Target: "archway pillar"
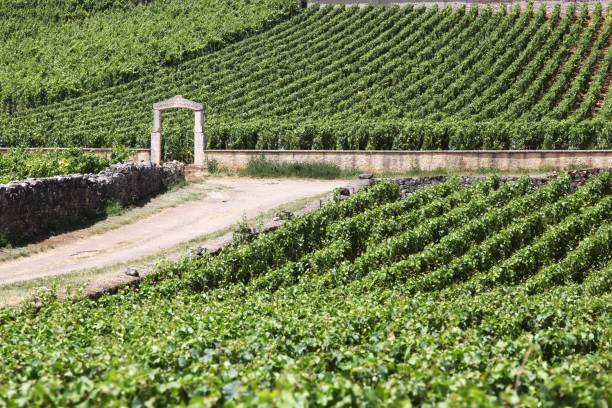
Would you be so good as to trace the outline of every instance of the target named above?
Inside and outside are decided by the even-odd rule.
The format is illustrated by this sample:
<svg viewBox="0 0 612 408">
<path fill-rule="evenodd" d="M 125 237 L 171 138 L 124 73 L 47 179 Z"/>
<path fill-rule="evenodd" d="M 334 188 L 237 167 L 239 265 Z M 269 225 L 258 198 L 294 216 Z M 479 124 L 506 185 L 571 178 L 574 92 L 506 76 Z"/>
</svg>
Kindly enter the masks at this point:
<svg viewBox="0 0 612 408">
<path fill-rule="evenodd" d="M 154 109 L 154 114 L 153 129 L 151 135 L 151 161 L 155 164 L 161 164 L 162 152 L 161 143 L 162 121 L 161 111 L 157 109 Z"/>
<path fill-rule="evenodd" d="M 194 165 L 199 166 L 204 166 L 205 160 L 205 136 L 203 128 L 204 118 L 204 114 L 203 110 L 195 110 L 194 133 Z"/>
</svg>

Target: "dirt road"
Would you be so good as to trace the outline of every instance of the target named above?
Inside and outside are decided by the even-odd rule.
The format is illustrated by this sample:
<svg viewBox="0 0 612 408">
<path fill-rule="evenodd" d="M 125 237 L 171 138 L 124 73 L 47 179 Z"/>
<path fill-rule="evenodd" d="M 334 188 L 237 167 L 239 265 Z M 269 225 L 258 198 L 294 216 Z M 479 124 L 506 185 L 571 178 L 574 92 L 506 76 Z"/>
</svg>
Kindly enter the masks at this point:
<svg viewBox="0 0 612 408">
<path fill-rule="evenodd" d="M 240 221 L 242 217 L 252 218 L 261 212 L 275 208 L 289 202 L 325 193 L 347 184 L 342 180 L 323 181 L 315 180 L 288 180 L 232 178 L 206 179 L 209 184 L 219 188 L 208 193 L 205 198 L 180 204 L 173 208 L 167 208 L 150 216 L 105 232 L 86 237 L 27 257 L 0 263 L 0 285 L 71 273 L 94 268 L 99 268 L 152 255 L 164 250 L 206 234 L 221 230 Z"/>
</svg>

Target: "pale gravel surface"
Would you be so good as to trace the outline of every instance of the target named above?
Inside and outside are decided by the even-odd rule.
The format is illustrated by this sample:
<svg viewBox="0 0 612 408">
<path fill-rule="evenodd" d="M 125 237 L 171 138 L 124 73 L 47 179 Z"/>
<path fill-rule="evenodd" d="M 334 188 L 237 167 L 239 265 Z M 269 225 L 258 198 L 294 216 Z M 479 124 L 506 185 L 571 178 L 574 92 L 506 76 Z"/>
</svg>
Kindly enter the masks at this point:
<svg viewBox="0 0 612 408">
<path fill-rule="evenodd" d="M 333 180 L 329 181 L 315 180 L 225 178 L 207 179 L 207 183 L 223 188 L 221 190 L 213 191 L 204 199 L 185 203 L 173 208 L 167 208 L 151 216 L 106 232 L 61 245 L 44 252 L 27 257 L 0 263 L 0 285 L 65 274 L 127 262 L 149 256 L 206 234 L 221 230 L 240 221 L 243 217 L 252 218 L 263 212 L 280 206 L 289 202 L 330 192 L 335 188 L 346 185 L 347 180 Z"/>
</svg>

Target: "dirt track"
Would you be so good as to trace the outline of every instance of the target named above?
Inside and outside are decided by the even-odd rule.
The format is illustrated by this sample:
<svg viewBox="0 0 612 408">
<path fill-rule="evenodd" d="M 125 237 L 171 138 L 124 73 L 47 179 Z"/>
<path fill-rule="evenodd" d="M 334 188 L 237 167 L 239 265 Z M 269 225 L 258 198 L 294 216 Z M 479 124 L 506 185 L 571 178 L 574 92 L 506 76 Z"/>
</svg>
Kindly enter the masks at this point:
<svg viewBox="0 0 612 408">
<path fill-rule="evenodd" d="M 93 268 L 99 268 L 152 255 L 203 235 L 223 229 L 240 221 L 243 216 L 251 218 L 264 211 L 272 209 L 292 201 L 325 193 L 346 184 L 344 180 L 319 181 L 221 178 L 207 180 L 208 183 L 221 187 L 219 191 L 212 191 L 203 199 L 184 203 L 176 207 L 163 210 L 151 216 L 106 232 L 61 245 L 47 251 L 11 261 L 0 263 L 0 285 L 65 274 Z"/>
</svg>

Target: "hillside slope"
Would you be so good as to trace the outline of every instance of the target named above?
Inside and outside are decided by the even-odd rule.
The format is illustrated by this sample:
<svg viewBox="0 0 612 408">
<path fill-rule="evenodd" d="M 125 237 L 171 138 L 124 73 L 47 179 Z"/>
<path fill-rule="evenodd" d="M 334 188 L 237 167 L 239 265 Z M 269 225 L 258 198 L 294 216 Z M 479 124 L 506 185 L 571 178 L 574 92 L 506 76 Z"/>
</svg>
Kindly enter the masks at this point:
<svg viewBox="0 0 612 408">
<path fill-rule="evenodd" d="M 544 8 L 493 12 L 488 8 L 459 9 L 410 7 L 310 8 L 260 34 L 245 39 L 214 52 L 123 85 L 64 102 L 0 116 L 0 145 L 112 145 L 116 143 L 147 147 L 151 125 L 151 103 L 178 94 L 206 103 L 208 144 L 212 148 L 400 149 L 611 148 L 612 99 L 610 95 L 612 21 L 610 12 L 597 6 L 593 14 L 570 6 L 565 14 L 558 7 L 546 14 Z M 192 118 L 186 111 L 168 115 L 165 124 L 167 155 L 182 159 L 190 155 Z"/>
<path fill-rule="evenodd" d="M 399 201 L 398 185 L 388 182 L 304 216 L 294 218 L 278 230 L 223 250 L 216 258 L 209 255 L 166 266 L 139 287 L 93 301 L 59 303 L 49 299 L 40 307 L 27 307 L 20 311 L 0 311 L 0 406 L 89 405 L 171 405 L 218 406 L 224 404 L 254 406 L 338 406 L 420 405 L 475 406 L 605 406 L 612 386 L 611 333 L 612 178 L 604 173 L 572 193 L 568 176 L 562 176 L 537 189 L 525 178 L 502 186 L 495 177 L 464 188 L 457 179 L 423 189 Z"/>
<path fill-rule="evenodd" d="M 191 1 L 173 0 L 74 0 L 68 1 L 6 0 L 0 6 L 0 104 L 3 110 L 12 111 L 60 100 L 126 82 L 155 71 L 161 66 L 172 65 L 216 49 L 284 19 L 296 9 L 295 1 L 288 0 L 267 0 L 254 2 L 250 0 L 195 0 Z"/>
</svg>

